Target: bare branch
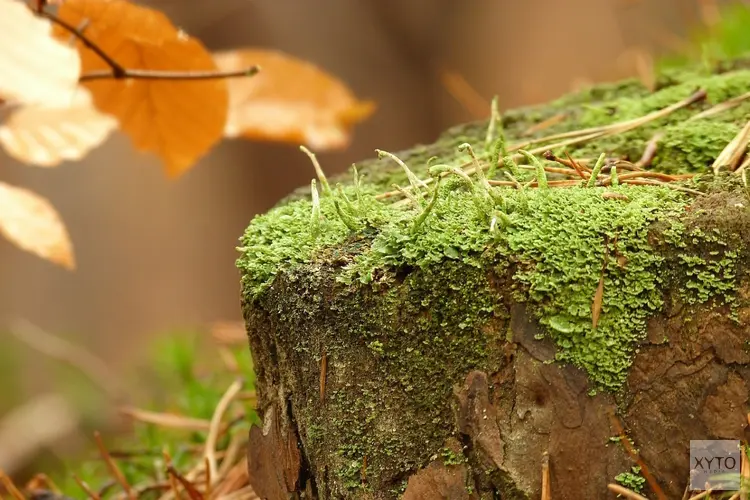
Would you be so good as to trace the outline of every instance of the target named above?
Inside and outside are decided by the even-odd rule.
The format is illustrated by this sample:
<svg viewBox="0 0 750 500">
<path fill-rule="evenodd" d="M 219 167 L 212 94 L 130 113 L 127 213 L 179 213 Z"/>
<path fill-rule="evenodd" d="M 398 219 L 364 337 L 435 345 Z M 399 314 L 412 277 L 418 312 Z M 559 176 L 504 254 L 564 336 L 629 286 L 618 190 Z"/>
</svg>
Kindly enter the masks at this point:
<svg viewBox="0 0 750 500">
<path fill-rule="evenodd" d="M 238 77 L 246 77 L 253 76 L 260 71 L 260 67 L 256 65 L 244 69 L 231 71 L 173 71 L 138 69 L 123 69 L 122 73 L 111 70 L 92 71 L 84 74 L 79 78 L 79 82 L 107 79 L 129 79 L 152 80 L 199 80 L 222 79 Z"/>
</svg>

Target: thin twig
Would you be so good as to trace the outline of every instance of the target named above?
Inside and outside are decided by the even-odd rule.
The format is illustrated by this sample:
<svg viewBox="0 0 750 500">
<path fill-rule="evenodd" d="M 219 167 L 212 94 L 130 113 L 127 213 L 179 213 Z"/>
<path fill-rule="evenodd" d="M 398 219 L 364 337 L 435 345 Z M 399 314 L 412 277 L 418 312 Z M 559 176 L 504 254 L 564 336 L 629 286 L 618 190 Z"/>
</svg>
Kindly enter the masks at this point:
<svg viewBox="0 0 750 500">
<path fill-rule="evenodd" d="M 523 136 L 527 136 L 546 129 L 560 123 L 567 117 L 567 113 L 561 112 L 550 117 L 544 120 L 529 127 L 520 134 Z"/>
<path fill-rule="evenodd" d="M 744 154 L 746 153 L 748 144 L 750 141 L 750 121 L 749 119 L 741 130 L 725 147 L 715 160 L 712 166 L 713 173 L 716 175 L 722 167 L 728 167 L 729 171 L 734 171 L 737 167 Z"/>
<path fill-rule="evenodd" d="M 238 490 L 232 492 L 226 495 L 221 497 L 221 500 L 255 500 L 259 498 L 255 493 L 251 486 L 246 486 Z"/>
<path fill-rule="evenodd" d="M 631 444 L 618 418 L 611 408 L 609 414 L 611 424 L 620 438 L 620 442 L 623 446 L 630 457 L 640 466 L 642 474 L 649 486 L 656 496 L 658 500 L 666 500 L 665 494 L 651 473 L 649 469 L 638 453 Z M 634 497 L 637 498 L 644 498 L 642 497 Z"/>
<path fill-rule="evenodd" d="M 204 459 L 204 465 L 206 473 L 204 492 L 204 498 L 209 499 L 211 498 L 211 490 L 212 490 L 211 486 L 212 480 L 215 480 L 219 478 L 212 477 L 211 470 L 212 469 L 210 461 L 207 455 Z"/>
<path fill-rule="evenodd" d="M 108 65 L 110 69 L 91 71 L 80 76 L 79 82 L 107 79 L 173 80 L 196 80 L 223 79 L 237 77 L 248 77 L 256 75 L 260 70 L 259 66 L 253 66 L 239 70 L 226 71 L 216 70 L 199 71 L 195 70 L 181 71 L 173 71 L 125 68 L 104 51 L 97 43 L 92 40 L 79 29 L 47 11 L 40 9 L 36 14 L 49 20 L 70 33 L 78 39 Z"/>
<path fill-rule="evenodd" d="M 211 422 L 207 420 L 188 417 L 174 414 L 154 412 L 128 406 L 119 408 L 119 413 L 135 420 L 146 423 L 157 425 L 163 427 L 196 431 L 208 431 L 211 427 Z"/>
<path fill-rule="evenodd" d="M 680 101 L 661 109 L 650 113 L 644 116 L 607 125 L 577 130 L 556 134 L 531 141 L 533 143 L 554 141 L 562 139 L 572 138 L 594 134 L 602 134 L 611 135 L 614 133 L 622 133 L 636 128 L 647 123 L 664 117 L 680 109 L 705 99 L 706 93 L 705 89 L 700 89 L 686 98 Z"/>
<path fill-rule="evenodd" d="M 167 473 L 171 490 L 176 500 L 181 500 L 181 495 L 177 484 L 177 480 L 175 475 Z M 165 460 L 166 470 L 168 471 L 171 466 L 172 468 L 172 458 L 167 449 L 165 448 L 163 451 L 163 455 Z"/>
<path fill-rule="evenodd" d="M 173 465 L 168 465 L 167 470 L 168 474 L 176 478 L 179 483 L 184 487 L 187 492 L 190 499 L 193 500 L 204 500 L 203 495 L 197 489 L 191 480 L 181 474 L 175 469 Z"/>
<path fill-rule="evenodd" d="M 706 196 L 706 194 L 700 191 L 684 187 L 685 186 L 676 185 L 672 183 L 668 183 L 643 179 L 627 179 L 621 182 L 624 184 L 641 185 L 649 185 L 660 186 L 679 191 L 698 196 Z"/>
<path fill-rule="evenodd" d="M 609 483 L 607 487 L 611 491 L 616 494 L 621 495 L 631 500 L 648 500 L 647 498 L 631 490 L 619 485 L 613 483 Z"/>
<path fill-rule="evenodd" d="M 196 70 L 176 71 L 125 68 L 122 73 L 116 72 L 112 70 L 103 70 L 91 71 L 81 75 L 78 82 L 84 82 L 98 80 L 111 79 L 168 80 L 172 81 L 177 80 L 202 80 L 223 79 L 239 77 L 250 77 L 256 75 L 260 70 L 260 66 L 257 65 L 239 70 L 221 71 L 223 70 L 210 70 L 200 71 Z"/>
<path fill-rule="evenodd" d="M 201 461 L 194 465 L 194 466 L 188 473 L 184 475 L 184 478 L 189 481 L 195 481 L 201 472 L 205 472 L 204 465 L 202 461 Z M 160 498 L 160 500 L 168 500 L 174 496 L 174 492 L 170 489 L 163 494 Z M 169 472 L 168 469 L 167 467 L 167 472 Z"/>
<path fill-rule="evenodd" d="M 228 347 L 221 345 L 217 345 L 217 352 L 228 372 L 239 374 L 240 370 L 240 366 L 231 349 Z"/>
<path fill-rule="evenodd" d="M 79 477 L 75 474 L 73 474 L 73 479 L 86 494 L 91 500 L 100 500 L 100 495 L 91 489 L 89 485 Z"/>
<path fill-rule="evenodd" d="M 84 374 L 94 383 L 100 386 L 103 391 L 118 400 L 126 399 L 127 392 L 116 376 L 112 373 L 105 362 L 82 347 L 47 332 L 27 321 L 21 319 L 10 331 L 14 336 L 35 350 L 49 357 L 69 364 Z"/>
<path fill-rule="evenodd" d="M 750 92 L 749 92 L 722 102 L 708 109 L 690 117 L 687 121 L 691 121 L 709 117 L 715 115 L 733 108 L 740 104 L 744 101 L 750 99 Z"/>
<path fill-rule="evenodd" d="M 241 488 L 249 483 L 246 459 L 243 457 L 240 461 L 232 465 L 226 473 L 222 482 L 215 487 L 214 492 L 214 496 L 218 498 L 224 498 L 224 496 Z"/>
<path fill-rule="evenodd" d="M 699 500 L 704 498 L 710 495 L 713 491 L 713 489 L 708 489 L 696 495 L 692 496 L 689 500 Z"/>
<path fill-rule="evenodd" d="M 544 166 L 544 172 L 558 174 L 574 177 L 578 177 L 579 176 L 578 172 L 574 169 L 554 167 L 550 167 Z M 529 165 L 518 165 L 518 168 L 524 170 L 536 170 L 536 167 Z"/>
<path fill-rule="evenodd" d="M 100 487 L 97 493 L 99 497 L 103 497 L 107 495 L 109 491 L 117 485 L 117 480 L 113 479 L 108 479 L 110 480 L 105 481 Z"/>
<path fill-rule="evenodd" d="M 237 378 L 226 391 L 218 403 L 211 420 L 211 426 L 206 440 L 204 457 L 208 460 L 209 467 L 207 470 L 207 474 L 214 478 L 218 476 L 216 458 L 216 446 L 220 433 L 222 418 L 229 405 L 241 390 L 245 381 L 241 378 Z"/>
<path fill-rule="evenodd" d="M 667 182 L 673 182 L 681 179 L 671 175 L 658 172 L 646 171 L 642 171 L 640 172 L 634 172 L 623 174 L 618 175 L 618 179 L 621 181 L 629 179 L 646 178 L 653 178 L 661 180 Z M 606 178 L 598 184 L 602 186 L 607 186 L 611 184 L 611 178 Z"/>
<path fill-rule="evenodd" d="M 103 442 L 99 432 L 95 430 L 94 437 L 100 454 L 111 474 L 117 481 L 121 485 L 127 496 L 131 500 L 136 500 L 136 495 L 120 470 L 109 454 Z"/>
<path fill-rule="evenodd" d="M 542 481 L 541 500 L 551 500 L 551 487 L 550 482 L 549 459 L 549 453 L 545 451 L 542 458 Z"/>
<path fill-rule="evenodd" d="M 736 173 L 734 174 L 744 174 L 744 172 L 749 165 L 750 167 L 750 155 L 748 155 L 739 166 L 734 172 Z"/>
<path fill-rule="evenodd" d="M 566 157 L 569 163 L 573 168 L 581 179 L 586 180 L 587 176 L 584 172 L 582 167 L 566 152 L 565 151 Z"/>
<path fill-rule="evenodd" d="M 18 489 L 12 480 L 4 471 L 0 469 L 0 482 L 11 496 L 16 500 L 25 500 L 24 496 Z"/>
<path fill-rule="evenodd" d="M 541 154 L 548 150 L 552 150 L 586 142 L 598 138 L 626 132 L 639 127 L 647 123 L 667 116 L 675 111 L 706 98 L 706 93 L 705 89 L 700 89 L 687 98 L 664 108 L 653 112 L 641 117 L 604 126 L 585 129 L 553 135 L 510 146 L 507 151 L 515 151 L 526 147 L 532 144 L 545 143 L 555 140 L 560 142 L 538 146 L 527 151 L 532 154 Z M 459 166 L 467 174 L 472 174 L 476 170 L 472 161 Z M 375 199 L 385 199 L 398 195 L 399 191 L 392 191 L 377 195 Z M 433 177 L 423 181 L 418 179 L 420 185 L 425 186 L 435 181 Z M 516 160 L 524 157 L 519 154 L 515 154 L 511 157 Z M 441 176 L 450 175 L 446 171 Z M 414 189 L 410 186 L 403 189 Z"/>
<path fill-rule="evenodd" d="M 210 329 L 210 333 L 213 339 L 218 343 L 224 345 L 234 345 L 247 344 L 247 334 L 245 330 L 245 325 L 244 321 L 220 321 L 213 323 Z"/>
<path fill-rule="evenodd" d="M 440 72 L 441 83 L 448 93 L 467 111 L 475 118 L 481 118 L 487 115 L 487 111 L 490 107 L 489 103 L 473 88 L 461 74 L 447 69 L 442 69 Z"/>
<path fill-rule="evenodd" d="M 224 478 L 228 473 L 232 467 L 240 451 L 247 440 L 246 436 L 240 433 L 236 433 L 232 437 L 226 450 L 224 458 L 219 468 L 217 480 Z"/>
<path fill-rule="evenodd" d="M 635 165 L 639 168 L 645 168 L 651 165 L 652 162 L 656 155 L 659 141 L 663 137 L 663 133 L 657 133 L 651 138 L 647 144 L 641 157 Z"/>
<path fill-rule="evenodd" d="M 547 181 L 548 186 L 561 187 L 567 187 L 578 186 L 581 184 L 581 180 L 556 180 L 552 181 Z M 518 188 L 521 185 L 516 182 L 512 181 L 505 181 L 491 180 L 487 182 L 492 186 L 510 186 Z M 526 186 L 533 187 L 538 187 L 538 184 L 536 180 L 526 184 Z"/>
<path fill-rule="evenodd" d="M 740 487 L 740 494 L 741 500 L 748 500 L 748 492 L 750 489 L 750 457 L 748 457 L 748 452 L 746 447 L 741 447 L 741 454 Z M 750 413 L 748 413 L 748 421 L 750 424 Z"/>
<path fill-rule="evenodd" d="M 320 399 L 321 403 L 325 399 L 325 395 L 327 372 L 327 355 L 325 351 L 324 351 L 321 358 L 320 367 L 319 383 Z"/>
</svg>

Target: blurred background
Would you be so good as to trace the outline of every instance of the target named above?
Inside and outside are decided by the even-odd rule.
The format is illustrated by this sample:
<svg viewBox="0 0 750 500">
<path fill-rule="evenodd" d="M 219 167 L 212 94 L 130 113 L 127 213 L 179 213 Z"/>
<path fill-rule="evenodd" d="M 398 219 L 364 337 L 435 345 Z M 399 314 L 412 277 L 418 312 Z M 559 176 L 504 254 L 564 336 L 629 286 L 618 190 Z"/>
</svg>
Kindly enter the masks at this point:
<svg viewBox="0 0 750 500">
<path fill-rule="evenodd" d="M 355 129 L 352 144 L 344 151 L 318 155 L 327 174 L 341 171 L 352 163 L 372 156 L 375 148 L 395 151 L 432 140 L 448 126 L 485 117 L 491 96 L 498 94 L 502 109 L 540 103 L 585 85 L 631 76 L 647 78 L 653 57 L 681 51 L 691 30 L 712 21 L 721 2 L 702 0 L 463 0 L 156 0 L 138 2 L 161 10 L 186 31 L 200 38 L 211 51 L 248 46 L 277 49 L 315 64 L 344 81 L 360 99 L 376 101 L 378 111 Z M 241 141 L 224 141 L 178 181 L 167 180 L 157 159 L 135 152 L 122 134 L 116 134 L 82 161 L 47 170 L 21 165 L 0 153 L 3 180 L 32 189 L 49 198 L 69 226 L 79 268 L 71 273 L 0 241 L 0 332 L 23 318 L 54 334 L 84 346 L 104 360 L 115 373 L 123 372 L 143 357 L 151 339 L 165 331 L 197 331 L 216 321 L 239 320 L 239 276 L 234 264 L 238 237 L 254 215 L 266 211 L 293 188 L 308 183 L 313 174 L 309 161 L 295 146 Z M 0 416 L 31 395 L 55 389 L 59 381 L 46 358 L 0 333 Z"/>
</svg>

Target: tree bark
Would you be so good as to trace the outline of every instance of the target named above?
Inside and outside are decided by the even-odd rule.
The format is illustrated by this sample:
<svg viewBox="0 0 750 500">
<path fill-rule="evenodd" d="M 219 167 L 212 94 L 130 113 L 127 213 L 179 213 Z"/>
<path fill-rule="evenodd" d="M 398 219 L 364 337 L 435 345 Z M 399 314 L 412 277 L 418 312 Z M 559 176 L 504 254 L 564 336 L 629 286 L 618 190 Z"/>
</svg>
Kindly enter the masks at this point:
<svg viewBox="0 0 750 500">
<path fill-rule="evenodd" d="M 409 182 L 402 168 L 386 157 L 358 165 L 367 178 L 359 190 L 344 176 L 344 194 L 323 191 L 319 207 L 309 201 L 310 189 L 301 189 L 248 227 L 238 263 L 243 272 L 242 305 L 256 371 L 262 426 L 251 429 L 248 464 L 252 487 L 263 498 L 450 499 L 541 498 L 543 460 L 548 460 L 552 495 L 556 499 L 604 498 L 618 474 L 629 473 L 631 488 L 646 480 L 644 495 L 681 497 L 689 477 L 689 440 L 747 438 L 750 373 L 750 280 L 747 273 L 750 215 L 747 188 L 735 172 L 711 176 L 710 164 L 746 123 L 747 103 L 700 120 L 689 117 L 750 90 L 743 60 L 704 70 L 674 72 L 661 76 L 653 93 L 633 81 L 603 86 L 539 107 L 506 112 L 501 120 L 507 144 L 629 120 L 686 100 L 700 87 L 707 96 L 632 129 L 568 145 L 568 152 L 582 164 L 582 178 L 601 151 L 610 158 L 593 188 L 583 179 L 575 186 L 543 188 L 539 170 L 521 169 L 518 180 L 536 184 L 489 188 L 473 173 L 470 183 L 455 174 L 411 204 L 373 196 Z M 493 156 L 485 140 L 487 122 L 449 129 L 436 143 L 396 154 L 422 179 L 428 178 L 427 159 L 436 154 L 441 164 L 473 165 L 460 143 L 471 143 L 485 162 Z M 653 143 L 657 146 L 648 171 L 701 174 L 694 180 L 643 186 L 627 184 L 625 175 Z M 612 165 L 619 166 L 620 185 L 612 177 Z"/>
</svg>

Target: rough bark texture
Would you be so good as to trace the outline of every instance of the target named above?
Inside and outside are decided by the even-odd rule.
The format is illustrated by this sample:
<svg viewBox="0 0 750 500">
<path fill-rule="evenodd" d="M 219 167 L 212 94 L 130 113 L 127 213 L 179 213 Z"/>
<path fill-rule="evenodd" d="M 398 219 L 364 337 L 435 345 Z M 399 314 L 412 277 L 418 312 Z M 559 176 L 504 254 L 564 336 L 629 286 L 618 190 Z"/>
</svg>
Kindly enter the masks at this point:
<svg viewBox="0 0 750 500">
<path fill-rule="evenodd" d="M 599 151 L 636 161 L 656 132 L 663 132 L 652 170 L 706 173 L 688 187 L 706 193 L 702 197 L 655 186 L 583 187 L 519 190 L 500 188 L 487 199 L 477 187 L 445 181 L 434 208 L 394 205 L 371 198 L 394 182 L 407 186 L 404 171 L 378 159 L 359 166 L 368 176 L 363 187 L 347 194 L 324 193 L 319 208 L 307 201 L 310 190 L 301 190 L 247 228 L 239 266 L 243 271 L 243 310 L 256 369 L 262 427 L 252 430 L 248 461 L 252 486 L 264 498 L 438 499 L 540 498 L 542 457 L 548 452 L 554 499 L 605 498 L 608 484 L 637 463 L 644 465 L 669 498 L 680 497 L 687 483 L 690 439 L 748 439 L 748 390 L 750 386 L 750 280 L 746 266 L 750 236 L 750 200 L 738 175 L 710 176 L 708 166 L 745 123 L 750 108 L 746 103 L 707 119 L 687 121 L 690 116 L 750 90 L 750 75 L 739 61 L 718 68 L 665 75 L 653 94 L 632 81 L 601 87 L 542 107 L 508 112 L 502 122 L 509 145 L 520 140 L 528 127 L 563 112 L 566 120 L 535 137 L 630 119 L 682 100 L 701 86 L 709 98 L 627 133 L 574 145 L 569 150 L 574 158 L 597 156 Z M 397 154 L 424 179 L 426 159 L 436 154 L 442 163 L 461 165 L 468 159 L 455 148 L 466 141 L 483 153 L 486 124 L 472 124 L 449 131 L 434 144 Z M 590 325 L 598 283 L 605 284 L 598 327 Z M 635 456 L 620 442 L 622 429 L 639 453 Z"/>
</svg>

